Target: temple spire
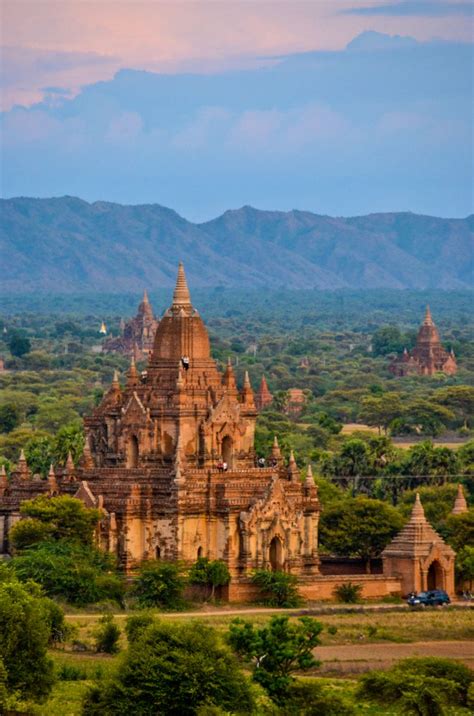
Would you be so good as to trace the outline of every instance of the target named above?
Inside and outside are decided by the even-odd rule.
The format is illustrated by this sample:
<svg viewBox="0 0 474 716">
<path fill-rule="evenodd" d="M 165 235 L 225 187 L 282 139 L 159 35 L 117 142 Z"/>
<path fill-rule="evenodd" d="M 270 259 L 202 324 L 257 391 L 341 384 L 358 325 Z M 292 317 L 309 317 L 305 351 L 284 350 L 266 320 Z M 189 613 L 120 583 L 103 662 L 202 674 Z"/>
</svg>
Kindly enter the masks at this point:
<svg viewBox="0 0 474 716">
<path fill-rule="evenodd" d="M 246 369 L 244 376 L 244 381 L 242 393 L 242 400 L 243 404 L 253 408 L 255 408 L 254 398 L 254 394 L 251 385 L 248 371 Z"/>
<path fill-rule="evenodd" d="M 226 368 L 224 374 L 223 382 L 229 392 L 237 394 L 237 389 L 235 376 L 232 365 L 230 356 L 228 359 Z"/>
<path fill-rule="evenodd" d="M 423 506 L 421 502 L 419 493 L 417 491 L 415 502 L 411 514 L 409 522 L 414 523 L 414 522 L 418 523 L 422 523 L 426 522 L 426 519 Z"/>
<path fill-rule="evenodd" d="M 295 459 L 293 450 L 291 450 L 290 453 L 288 467 L 288 471 L 289 477 L 292 482 L 299 482 L 300 476 L 299 470 Z"/>
<path fill-rule="evenodd" d="M 8 480 L 6 471 L 5 466 L 3 463 L 0 469 L 0 494 L 4 494 L 2 493 L 7 489 L 8 485 Z"/>
<path fill-rule="evenodd" d="M 463 488 L 462 484 L 458 484 L 458 489 L 453 508 L 451 513 L 455 515 L 464 513 L 468 512 L 468 507 L 466 499 L 464 495 Z"/>
<path fill-rule="evenodd" d="M 127 376 L 127 386 L 133 387 L 138 384 L 139 380 L 138 372 L 136 366 L 135 358 L 132 354 L 130 362 L 130 365 Z"/>
<path fill-rule="evenodd" d="M 426 308 L 424 321 L 424 325 L 428 325 L 430 326 L 434 325 L 429 305 L 427 305 Z"/>
<path fill-rule="evenodd" d="M 280 459 L 281 455 L 281 453 L 277 437 L 278 436 L 274 435 L 273 446 L 272 444 L 271 454 L 272 458 L 279 459 Z"/>
<path fill-rule="evenodd" d="M 178 271 L 176 284 L 173 296 L 173 306 L 191 306 L 191 301 L 190 294 L 184 270 L 183 264 L 180 262 L 178 267 Z"/>
<path fill-rule="evenodd" d="M 314 484 L 314 480 L 311 463 L 308 463 L 306 476 L 305 479 L 305 485 L 308 487 L 313 487 L 315 483 Z"/>
</svg>

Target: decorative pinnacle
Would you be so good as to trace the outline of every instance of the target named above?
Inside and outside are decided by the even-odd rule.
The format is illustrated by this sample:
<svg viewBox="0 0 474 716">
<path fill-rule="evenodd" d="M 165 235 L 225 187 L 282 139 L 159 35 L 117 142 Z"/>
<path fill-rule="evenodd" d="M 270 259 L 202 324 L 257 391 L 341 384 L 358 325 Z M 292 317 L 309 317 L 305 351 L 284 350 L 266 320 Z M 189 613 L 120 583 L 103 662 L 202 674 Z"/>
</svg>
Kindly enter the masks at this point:
<svg viewBox="0 0 474 716">
<path fill-rule="evenodd" d="M 129 370 L 128 371 L 128 383 L 132 385 L 135 384 L 138 379 L 138 374 L 136 366 L 135 357 L 132 355 L 131 357 Z"/>
<path fill-rule="evenodd" d="M 55 480 L 55 475 L 53 463 L 52 464 L 51 462 L 49 471 L 48 476 L 48 478 L 54 478 Z"/>
<path fill-rule="evenodd" d="M 275 434 L 272 447 L 271 452 L 272 457 L 277 458 L 281 458 L 281 453 L 277 437 Z"/>
<path fill-rule="evenodd" d="M 426 519 L 423 506 L 421 502 L 419 493 L 417 491 L 415 502 L 411 513 L 410 522 L 425 522 Z"/>
<path fill-rule="evenodd" d="M 429 305 L 427 305 L 425 314 L 424 323 L 426 325 L 434 325 Z"/>
<path fill-rule="evenodd" d="M 71 451 L 69 451 L 68 454 L 66 464 L 66 470 L 69 475 L 73 472 L 74 472 L 75 466 L 74 468 L 74 463 Z"/>
<path fill-rule="evenodd" d="M 459 482 L 457 493 L 452 511 L 452 514 L 460 514 L 468 512 L 468 507 L 466 499 L 464 495 L 463 486 Z"/>
<path fill-rule="evenodd" d="M 180 262 L 178 267 L 178 271 L 176 284 L 173 296 L 173 306 L 191 306 L 190 294 L 184 270 L 183 264 Z"/>
<path fill-rule="evenodd" d="M 306 476 L 305 480 L 306 484 L 310 486 L 314 486 L 314 478 L 313 476 L 311 463 L 308 463 Z"/>
<path fill-rule="evenodd" d="M 114 371 L 112 383 L 112 387 L 115 389 L 120 389 L 119 376 L 118 370 L 116 368 Z"/>
</svg>

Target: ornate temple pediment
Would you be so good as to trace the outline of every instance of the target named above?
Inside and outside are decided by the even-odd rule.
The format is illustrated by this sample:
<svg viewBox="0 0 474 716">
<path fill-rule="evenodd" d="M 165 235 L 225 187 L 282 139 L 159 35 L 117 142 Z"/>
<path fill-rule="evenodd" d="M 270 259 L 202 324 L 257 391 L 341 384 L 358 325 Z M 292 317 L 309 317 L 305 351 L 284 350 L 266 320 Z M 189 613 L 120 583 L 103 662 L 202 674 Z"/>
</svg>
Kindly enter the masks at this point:
<svg viewBox="0 0 474 716">
<path fill-rule="evenodd" d="M 128 422 L 135 422 L 143 420 L 143 418 L 147 416 L 147 411 L 144 406 L 135 390 L 127 404 L 122 410 L 123 416 L 122 421 L 125 425 Z"/>
<path fill-rule="evenodd" d="M 285 529 L 296 527 L 302 518 L 302 513 L 296 511 L 295 506 L 288 498 L 283 487 L 281 479 L 275 474 L 264 496 L 260 499 L 256 501 L 248 511 L 240 513 L 240 519 L 241 527 L 246 530 L 251 531 L 257 528 L 267 530 L 278 526 Z"/>
<path fill-rule="evenodd" d="M 238 428 L 241 422 L 240 405 L 237 401 L 231 401 L 228 395 L 224 394 L 215 407 L 211 409 L 210 414 L 204 423 L 205 428 L 212 425 L 228 425 Z"/>
</svg>

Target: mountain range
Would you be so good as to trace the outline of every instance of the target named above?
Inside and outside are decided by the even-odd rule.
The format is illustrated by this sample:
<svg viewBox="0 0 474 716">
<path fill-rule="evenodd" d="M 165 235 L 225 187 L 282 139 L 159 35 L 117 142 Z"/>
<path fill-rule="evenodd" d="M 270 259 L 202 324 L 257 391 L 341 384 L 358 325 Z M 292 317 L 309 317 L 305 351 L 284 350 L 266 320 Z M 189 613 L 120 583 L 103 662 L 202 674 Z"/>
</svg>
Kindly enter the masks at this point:
<svg viewBox="0 0 474 716">
<path fill-rule="evenodd" d="M 226 286 L 246 289 L 264 287 L 297 289 L 378 288 L 415 289 L 472 289 L 474 246 L 474 215 L 461 219 L 449 219 L 406 213 L 382 213 L 347 218 L 326 216 L 304 211 L 283 212 L 258 210 L 248 206 L 229 211 L 206 223 L 191 223 L 169 208 L 155 204 L 130 206 L 98 201 L 91 204 L 73 196 L 49 199 L 15 198 L 0 200 L 0 252 L 3 268 L 0 291 L 4 293 L 49 292 L 53 293 L 128 292 L 172 286 L 175 280 L 177 261 L 183 260 L 191 286 L 207 287 Z"/>
</svg>

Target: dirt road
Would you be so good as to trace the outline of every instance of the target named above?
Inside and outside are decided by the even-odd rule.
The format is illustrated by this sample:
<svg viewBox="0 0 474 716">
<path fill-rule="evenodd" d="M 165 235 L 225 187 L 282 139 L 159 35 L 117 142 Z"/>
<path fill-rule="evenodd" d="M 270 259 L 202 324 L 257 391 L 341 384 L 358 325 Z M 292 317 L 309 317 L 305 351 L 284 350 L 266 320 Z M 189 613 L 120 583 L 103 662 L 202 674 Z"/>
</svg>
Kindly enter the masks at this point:
<svg viewBox="0 0 474 716">
<path fill-rule="evenodd" d="M 432 641 L 428 642 L 361 644 L 317 647 L 315 654 L 322 662 L 320 673 L 339 673 L 343 674 L 364 672 L 371 669 L 381 669 L 390 667 L 393 662 L 404 658 L 416 656 L 428 656 L 452 658 L 460 660 L 474 668 L 474 643 L 465 641 Z"/>
</svg>

